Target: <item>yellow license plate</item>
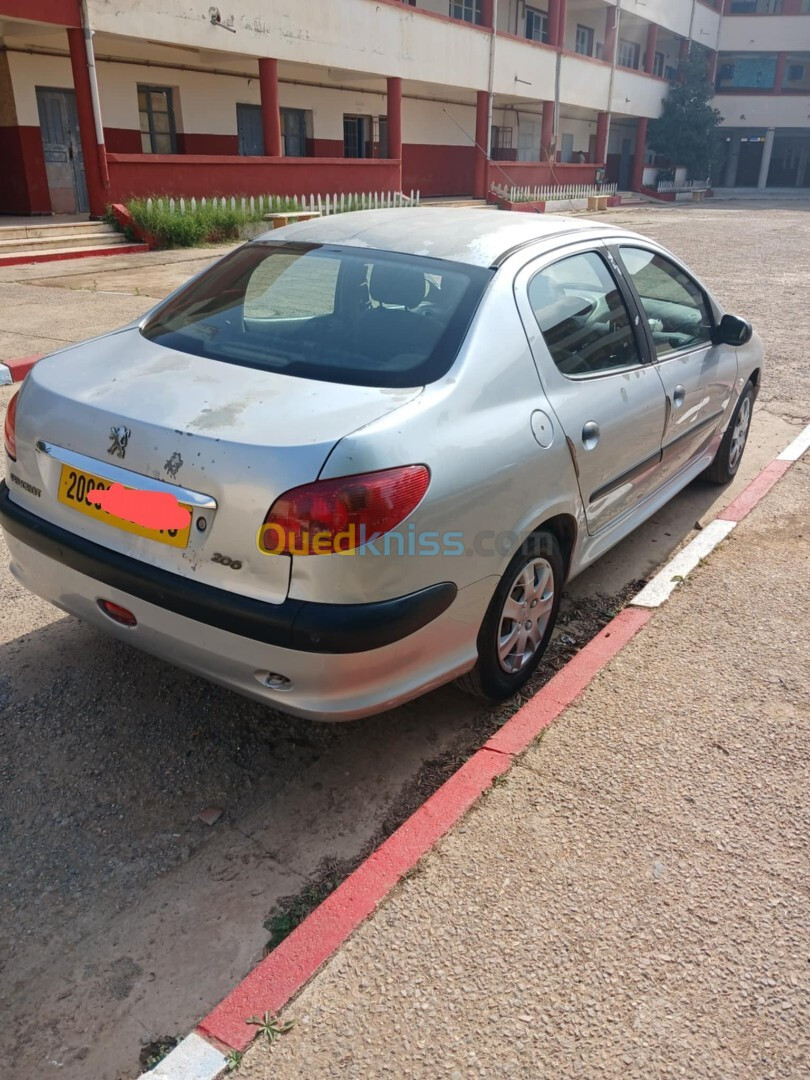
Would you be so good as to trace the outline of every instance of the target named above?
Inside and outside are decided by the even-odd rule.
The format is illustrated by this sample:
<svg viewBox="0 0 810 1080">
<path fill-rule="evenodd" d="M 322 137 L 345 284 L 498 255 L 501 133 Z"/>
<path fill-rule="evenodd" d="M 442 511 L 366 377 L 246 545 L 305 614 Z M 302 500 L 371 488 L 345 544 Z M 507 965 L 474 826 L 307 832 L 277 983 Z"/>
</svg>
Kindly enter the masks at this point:
<svg viewBox="0 0 810 1080">
<path fill-rule="evenodd" d="M 108 489 L 111 485 L 109 481 L 64 464 L 61 470 L 58 498 L 60 502 L 92 518 L 126 532 L 179 548 L 187 547 L 190 534 L 190 525 L 180 529 L 157 530 L 143 527 L 112 514 L 92 502 L 92 492 L 97 489 Z M 191 512 L 192 508 L 186 504 L 179 503 Z"/>
</svg>

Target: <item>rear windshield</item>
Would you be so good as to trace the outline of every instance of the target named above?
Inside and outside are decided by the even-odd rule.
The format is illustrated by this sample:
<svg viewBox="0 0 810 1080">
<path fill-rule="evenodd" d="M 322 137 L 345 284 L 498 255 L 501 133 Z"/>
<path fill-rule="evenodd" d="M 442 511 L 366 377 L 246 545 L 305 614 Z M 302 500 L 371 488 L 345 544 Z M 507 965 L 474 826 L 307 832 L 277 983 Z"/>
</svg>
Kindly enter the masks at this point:
<svg viewBox="0 0 810 1080">
<path fill-rule="evenodd" d="M 140 330 L 144 337 L 168 348 L 231 363 L 317 380 L 380 387 L 403 388 L 424 385 L 441 377 L 451 367 L 491 272 L 482 268 L 426 258 L 360 248 L 268 242 L 261 241 L 241 247 L 194 280 L 155 312 Z"/>
</svg>

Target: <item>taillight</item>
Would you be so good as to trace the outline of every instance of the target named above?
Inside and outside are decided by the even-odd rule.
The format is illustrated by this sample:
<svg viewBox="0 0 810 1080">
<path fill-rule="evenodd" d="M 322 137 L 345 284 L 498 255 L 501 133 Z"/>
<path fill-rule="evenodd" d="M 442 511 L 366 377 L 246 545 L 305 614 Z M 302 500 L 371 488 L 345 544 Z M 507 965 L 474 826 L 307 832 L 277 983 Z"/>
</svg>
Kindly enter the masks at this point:
<svg viewBox="0 0 810 1080">
<path fill-rule="evenodd" d="M 16 461 L 16 447 L 15 426 L 17 405 L 19 394 L 19 389 L 11 398 L 8 404 L 5 418 L 4 429 L 4 443 L 6 451 L 12 460 Z"/>
<path fill-rule="evenodd" d="M 316 482 L 289 490 L 278 498 L 267 513 L 259 535 L 259 549 L 268 554 L 319 555 L 351 551 L 391 531 L 413 511 L 424 496 L 430 482 L 430 472 L 425 465 L 412 465 Z"/>
</svg>

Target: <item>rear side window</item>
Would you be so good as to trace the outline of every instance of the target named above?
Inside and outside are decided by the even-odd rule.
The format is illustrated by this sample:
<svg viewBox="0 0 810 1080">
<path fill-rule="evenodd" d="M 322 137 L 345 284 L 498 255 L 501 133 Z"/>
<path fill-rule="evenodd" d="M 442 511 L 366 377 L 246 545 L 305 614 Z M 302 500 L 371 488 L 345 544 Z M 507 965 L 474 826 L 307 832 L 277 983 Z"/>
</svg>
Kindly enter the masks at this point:
<svg viewBox="0 0 810 1080">
<path fill-rule="evenodd" d="M 629 312 L 616 282 L 602 257 L 594 252 L 587 252 L 563 259 L 535 275 L 530 282 L 528 295 L 531 306 L 555 365 L 565 375 L 571 377 L 597 375 L 637 366 L 643 362 L 631 323 Z"/>
<path fill-rule="evenodd" d="M 140 330 L 146 338 L 174 350 L 299 377 L 359 385 L 398 388 L 420 386 L 440 378 L 452 365 L 492 271 L 439 260 L 352 247 L 253 242 L 226 257 L 164 304 Z"/>
<path fill-rule="evenodd" d="M 658 359 L 678 350 L 709 344 L 712 339 L 713 322 L 707 301 L 701 289 L 693 279 L 673 263 L 656 253 L 641 248 L 621 247 L 620 253 L 623 264 L 637 291 L 650 326 Z"/>
</svg>

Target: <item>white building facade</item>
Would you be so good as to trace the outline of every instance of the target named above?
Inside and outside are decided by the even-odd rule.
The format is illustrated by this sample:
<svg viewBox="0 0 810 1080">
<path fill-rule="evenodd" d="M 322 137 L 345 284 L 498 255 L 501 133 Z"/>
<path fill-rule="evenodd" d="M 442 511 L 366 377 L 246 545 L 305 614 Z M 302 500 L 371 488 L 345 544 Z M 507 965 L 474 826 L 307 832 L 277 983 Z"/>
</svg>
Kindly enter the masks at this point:
<svg viewBox="0 0 810 1080">
<path fill-rule="evenodd" d="M 728 129 L 726 161 L 714 184 L 800 186 L 808 185 L 807 152 L 810 139 L 810 0 L 447 0 L 241 0 L 239 6 L 204 0 L 0 0 L 0 213 L 103 212 L 105 205 L 138 195 L 287 194 L 419 189 L 423 195 L 485 195 L 492 185 L 591 183 L 602 170 L 623 189 L 641 187 L 648 129 L 691 49 L 702 49 L 717 80 L 717 103 Z"/>
</svg>

